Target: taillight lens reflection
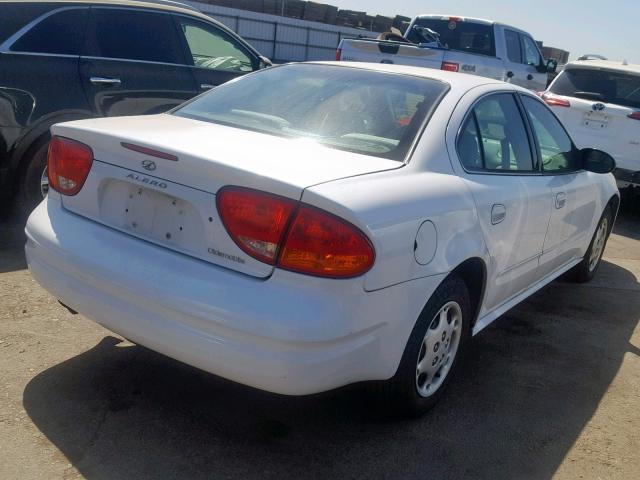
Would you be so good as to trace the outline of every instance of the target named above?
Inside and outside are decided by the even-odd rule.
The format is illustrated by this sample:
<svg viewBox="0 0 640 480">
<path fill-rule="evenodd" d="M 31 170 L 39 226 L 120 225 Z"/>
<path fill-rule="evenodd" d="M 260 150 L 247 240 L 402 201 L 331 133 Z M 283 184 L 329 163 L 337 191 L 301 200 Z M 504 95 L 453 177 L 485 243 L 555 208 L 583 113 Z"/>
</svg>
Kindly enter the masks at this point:
<svg viewBox="0 0 640 480">
<path fill-rule="evenodd" d="M 235 187 L 226 187 L 217 193 L 217 207 L 223 223 L 228 232 L 237 245 L 247 254 L 268 264 L 275 264 L 276 257 L 281 240 L 291 215 L 297 203 L 290 199 L 250 189 Z"/>
<path fill-rule="evenodd" d="M 54 136 L 50 142 L 48 152 L 48 177 L 50 187 L 62 194 L 70 196 L 75 195 L 82 189 L 91 168 L 93 160 L 93 153 L 90 147 L 80 142 L 62 137 Z"/>
<path fill-rule="evenodd" d="M 354 277 L 365 273 L 373 264 L 375 256 L 373 247 L 365 235 L 355 227 L 347 222 L 322 210 L 306 205 L 302 205 L 297 212 L 284 244 L 278 263 L 280 267 L 301 273 L 336 278 Z"/>
</svg>

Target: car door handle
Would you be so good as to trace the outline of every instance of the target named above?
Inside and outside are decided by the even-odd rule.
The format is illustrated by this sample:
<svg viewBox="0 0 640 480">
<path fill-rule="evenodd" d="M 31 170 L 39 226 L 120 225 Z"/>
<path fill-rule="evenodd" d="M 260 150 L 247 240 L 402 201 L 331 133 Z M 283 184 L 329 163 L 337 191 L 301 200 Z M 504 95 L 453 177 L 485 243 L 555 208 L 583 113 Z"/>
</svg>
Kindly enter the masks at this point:
<svg viewBox="0 0 640 480">
<path fill-rule="evenodd" d="M 204 83 L 200 85 L 200 88 L 204 90 L 207 90 L 215 87 L 215 85 Z"/>
<path fill-rule="evenodd" d="M 555 201 L 555 205 L 556 209 L 560 209 L 564 207 L 566 203 L 566 195 L 564 192 L 560 192 L 556 194 Z"/>
<path fill-rule="evenodd" d="M 90 77 L 90 82 L 95 85 L 106 85 L 104 86 L 113 85 L 120 85 L 122 81 L 118 78 L 102 77 Z"/>
<path fill-rule="evenodd" d="M 527 76 L 527 80 L 533 80 L 533 78 L 534 78 L 532 74 L 528 74 Z"/>
<path fill-rule="evenodd" d="M 493 204 L 491 212 L 491 221 L 492 225 L 500 224 L 506 217 L 506 207 L 501 204 Z"/>
</svg>

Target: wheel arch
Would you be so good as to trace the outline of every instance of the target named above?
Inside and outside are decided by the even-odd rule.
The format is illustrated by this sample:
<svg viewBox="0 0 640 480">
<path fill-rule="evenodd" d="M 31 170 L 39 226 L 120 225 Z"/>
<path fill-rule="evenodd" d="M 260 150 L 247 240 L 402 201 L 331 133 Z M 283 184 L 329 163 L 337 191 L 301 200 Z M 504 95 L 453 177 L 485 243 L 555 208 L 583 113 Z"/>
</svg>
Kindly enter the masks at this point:
<svg viewBox="0 0 640 480">
<path fill-rule="evenodd" d="M 453 269 L 446 278 L 457 274 L 465 283 L 469 293 L 472 313 L 470 325 L 472 329 L 478 319 L 485 293 L 487 278 L 487 268 L 484 260 L 479 257 L 471 257 L 466 259 Z"/>
<path fill-rule="evenodd" d="M 91 112 L 80 110 L 70 110 L 68 111 L 63 111 L 43 117 L 36 123 L 30 126 L 18 141 L 11 159 L 10 164 L 13 171 L 21 175 L 28 164 L 29 155 L 33 153 L 50 135 L 50 129 L 53 124 L 69 121 L 93 118 L 94 116 Z"/>
</svg>

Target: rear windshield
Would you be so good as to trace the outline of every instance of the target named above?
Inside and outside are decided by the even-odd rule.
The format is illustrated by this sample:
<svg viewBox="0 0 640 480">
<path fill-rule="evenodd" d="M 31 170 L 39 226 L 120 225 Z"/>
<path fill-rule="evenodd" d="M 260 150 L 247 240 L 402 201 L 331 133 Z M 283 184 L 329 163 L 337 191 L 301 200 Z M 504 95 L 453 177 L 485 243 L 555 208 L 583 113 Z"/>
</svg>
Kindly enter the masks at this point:
<svg viewBox="0 0 640 480">
<path fill-rule="evenodd" d="M 175 111 L 176 115 L 263 133 L 294 138 L 307 138 L 330 147 L 399 161 L 403 161 L 421 128 L 448 89 L 448 85 L 440 81 L 406 75 L 385 73 L 347 67 L 312 64 L 295 64 L 278 67 L 272 67 L 225 84 L 214 89 Z"/>
<path fill-rule="evenodd" d="M 429 36 L 424 34 L 423 28 L 427 28 L 436 32 L 439 36 L 439 41 L 442 46 L 449 49 L 469 53 L 480 54 L 490 56 L 495 56 L 495 51 L 494 30 L 492 25 L 476 23 L 468 21 L 460 21 L 436 19 L 424 19 L 417 19 L 413 27 L 407 34 L 408 40 L 414 43 L 428 43 L 432 41 Z"/>
<path fill-rule="evenodd" d="M 556 94 L 606 102 L 632 108 L 640 108 L 640 75 L 597 69 L 576 68 L 565 70 L 551 86 L 550 91 Z"/>
</svg>

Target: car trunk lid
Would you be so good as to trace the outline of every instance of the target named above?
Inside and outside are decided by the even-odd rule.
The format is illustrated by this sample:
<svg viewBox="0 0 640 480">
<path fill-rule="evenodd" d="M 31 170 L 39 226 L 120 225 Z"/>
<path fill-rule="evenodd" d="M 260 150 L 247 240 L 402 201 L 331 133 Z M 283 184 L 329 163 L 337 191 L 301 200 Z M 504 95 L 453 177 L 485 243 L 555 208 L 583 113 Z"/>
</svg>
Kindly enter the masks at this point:
<svg viewBox="0 0 640 480">
<path fill-rule="evenodd" d="M 79 194 L 62 198 L 65 208 L 73 212 L 163 247 L 257 277 L 268 277 L 274 267 L 248 256 L 231 240 L 218 215 L 215 200 L 216 192 L 225 185 L 237 185 L 267 191 L 299 201 L 304 188 L 338 179 L 401 167 L 404 163 L 319 146 L 309 141 L 288 139 L 164 114 L 152 116 L 108 118 L 58 124 L 53 127 L 52 134 L 74 139 L 91 146 L 94 156 L 94 163 L 86 182 Z"/>
</svg>

